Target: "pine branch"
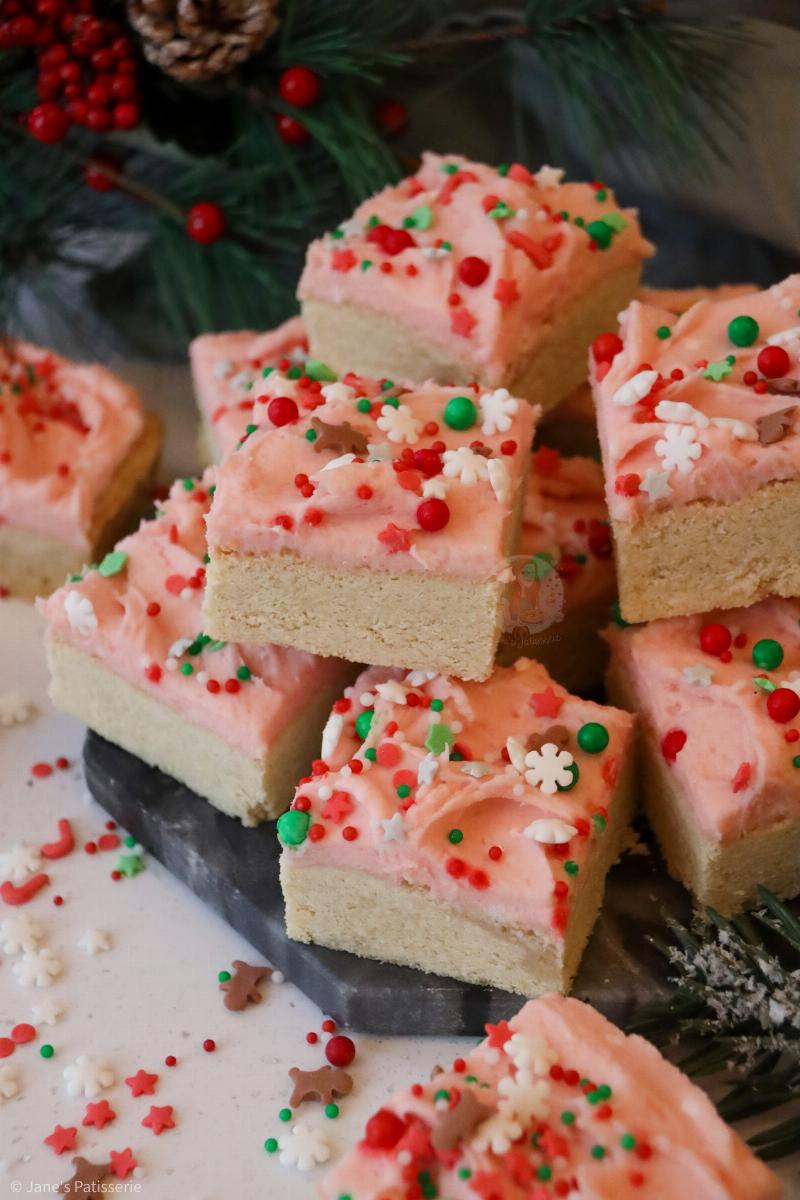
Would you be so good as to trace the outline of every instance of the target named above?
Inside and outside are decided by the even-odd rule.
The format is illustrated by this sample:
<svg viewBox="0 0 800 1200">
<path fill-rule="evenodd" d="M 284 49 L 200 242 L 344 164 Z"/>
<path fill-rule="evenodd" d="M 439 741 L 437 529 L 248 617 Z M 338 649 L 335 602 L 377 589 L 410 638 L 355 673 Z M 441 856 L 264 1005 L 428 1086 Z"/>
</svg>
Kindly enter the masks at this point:
<svg viewBox="0 0 800 1200">
<path fill-rule="evenodd" d="M 800 922 L 794 912 L 767 889 L 760 888 L 761 910 L 730 920 L 708 908 L 705 919 L 688 928 L 669 920 L 673 942 L 652 941 L 667 959 L 675 994 L 668 1003 L 648 1007 L 630 1027 L 661 1046 L 672 1042 L 687 1051 L 677 1064 L 691 1076 L 722 1075 L 729 1086 L 717 1105 L 725 1120 L 739 1120 L 800 1100 Z M 796 1148 L 799 1116 L 752 1137 L 751 1143 L 762 1157 L 777 1157 Z"/>
</svg>

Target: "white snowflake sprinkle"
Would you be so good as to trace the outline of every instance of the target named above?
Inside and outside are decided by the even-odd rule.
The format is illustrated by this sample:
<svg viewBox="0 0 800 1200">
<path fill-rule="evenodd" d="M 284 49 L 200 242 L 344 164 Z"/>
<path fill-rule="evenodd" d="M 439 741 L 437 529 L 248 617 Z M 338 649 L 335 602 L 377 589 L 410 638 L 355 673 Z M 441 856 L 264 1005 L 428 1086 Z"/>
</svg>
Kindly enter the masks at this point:
<svg viewBox="0 0 800 1200">
<path fill-rule="evenodd" d="M 12 1099 L 19 1094 L 20 1088 L 19 1077 L 15 1069 L 10 1064 L 0 1065 L 0 1103 Z"/>
<path fill-rule="evenodd" d="M 492 1115 L 480 1125 L 470 1141 L 471 1148 L 479 1152 L 490 1150 L 497 1155 L 504 1155 L 509 1151 L 512 1145 L 521 1135 L 523 1131 L 522 1127 L 511 1115 L 498 1111 Z"/>
<path fill-rule="evenodd" d="M 501 388 L 482 395 L 479 400 L 482 421 L 481 430 L 486 435 L 508 432 L 512 424 L 512 417 L 518 412 L 518 401 L 510 395 L 506 388 Z"/>
<path fill-rule="evenodd" d="M 542 844 L 555 845 L 567 843 L 577 834 L 577 828 L 557 818 L 541 818 L 533 821 L 523 830 L 523 836 Z"/>
<path fill-rule="evenodd" d="M 695 461 L 702 455 L 702 445 L 697 442 L 694 430 L 691 426 L 669 425 L 665 427 L 664 436 L 655 443 L 655 453 L 661 458 L 665 468 L 669 470 L 677 470 L 679 474 L 688 474 L 693 468 Z"/>
<path fill-rule="evenodd" d="M 70 1065 L 64 1069 L 63 1076 L 68 1094 L 74 1097 L 81 1096 L 91 1099 L 97 1096 L 102 1091 L 112 1086 L 115 1081 L 115 1074 L 105 1059 L 97 1059 L 82 1054 Z"/>
<path fill-rule="evenodd" d="M 97 628 L 97 618 L 91 600 L 75 589 L 67 592 L 64 601 L 64 610 L 71 627 L 80 635 L 87 635 Z"/>
<path fill-rule="evenodd" d="M 459 447 L 458 449 L 445 451 L 443 455 L 444 465 L 443 469 L 445 476 L 452 478 L 458 478 L 462 483 L 470 485 L 488 477 L 488 461 L 484 456 L 475 453 L 468 447 Z"/>
<path fill-rule="evenodd" d="M 34 705 L 15 690 L 0 696 L 0 726 L 9 727 L 26 722 L 34 711 Z"/>
<path fill-rule="evenodd" d="M 510 499 L 511 489 L 510 473 L 504 460 L 497 458 L 488 459 L 488 477 L 496 499 L 500 503 L 505 503 Z"/>
<path fill-rule="evenodd" d="M 383 819 L 379 822 L 383 832 L 383 842 L 402 842 L 405 837 L 405 826 L 403 814 L 397 811 L 391 818 Z"/>
<path fill-rule="evenodd" d="M 326 1134 L 318 1128 L 312 1128 L 301 1122 L 292 1126 L 290 1133 L 281 1135 L 278 1141 L 280 1152 L 280 1162 L 286 1166 L 293 1166 L 304 1173 L 329 1160 L 331 1149 Z"/>
<path fill-rule="evenodd" d="M 611 402 L 615 405 L 623 407 L 631 407 L 648 395 L 658 378 L 658 372 L 651 370 L 646 370 L 639 372 L 616 390 L 611 397 Z"/>
<path fill-rule="evenodd" d="M 49 997 L 45 997 L 41 1002 L 33 1006 L 31 1011 L 34 1021 L 37 1025 L 41 1025 L 54 1026 L 64 1011 L 63 1006 L 53 998 Z"/>
<path fill-rule="evenodd" d="M 19 843 L 12 846 L 7 850 L 0 854 L 0 876 L 4 879 L 9 879 L 15 883 L 20 883 L 29 875 L 39 870 L 42 860 L 39 850 L 23 843 Z"/>
<path fill-rule="evenodd" d="M 535 1080 L 527 1070 L 519 1070 L 515 1077 L 507 1076 L 498 1082 L 498 1091 L 501 1097 L 501 1112 L 526 1126 L 533 1120 L 544 1120 L 549 1112 L 550 1084 L 544 1079 Z"/>
<path fill-rule="evenodd" d="M 111 937 L 108 932 L 98 929 L 87 929 L 78 942 L 78 947 L 83 950 L 87 956 L 93 957 L 100 953 L 107 952 L 111 947 Z"/>
<path fill-rule="evenodd" d="M 408 405 L 401 404 L 396 408 L 391 405 L 384 405 L 378 418 L 376 424 L 386 435 L 390 442 L 412 444 L 417 442 L 422 425 Z"/>
<path fill-rule="evenodd" d="M 0 944 L 5 953 L 11 955 L 36 950 L 43 932 L 41 926 L 25 913 L 19 913 L 4 920 L 0 926 Z"/>
<path fill-rule="evenodd" d="M 526 781 L 533 786 L 538 786 L 543 793 L 548 795 L 556 793 L 559 786 L 566 787 L 572 783 L 573 775 L 569 768 L 573 763 L 573 757 L 568 751 L 560 749 L 554 743 L 545 743 L 540 750 L 533 750 L 527 753 L 525 759 L 526 770 L 525 775 Z"/>
<path fill-rule="evenodd" d="M 519 1070 L 542 1076 L 548 1075 L 550 1067 L 558 1061 L 558 1055 L 554 1048 L 541 1036 L 524 1034 L 518 1031 L 505 1044 L 505 1050 L 507 1055 Z"/>
<path fill-rule="evenodd" d="M 53 981 L 62 971 L 62 963 L 48 948 L 37 950 L 26 951 L 21 958 L 14 963 L 12 969 L 21 987 L 45 987 L 51 985 Z"/>
<path fill-rule="evenodd" d="M 645 493 L 651 501 L 667 498 L 671 495 L 671 485 L 669 481 L 669 472 L 648 469 L 640 484 L 639 491 Z"/>
</svg>

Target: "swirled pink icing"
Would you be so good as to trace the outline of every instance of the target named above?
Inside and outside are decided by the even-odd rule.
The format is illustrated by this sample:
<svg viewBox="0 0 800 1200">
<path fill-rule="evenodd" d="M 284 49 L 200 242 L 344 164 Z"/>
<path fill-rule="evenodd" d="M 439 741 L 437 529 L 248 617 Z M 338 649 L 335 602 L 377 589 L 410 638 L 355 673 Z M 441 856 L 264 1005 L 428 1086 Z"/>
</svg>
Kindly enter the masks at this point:
<svg viewBox="0 0 800 1200">
<path fill-rule="evenodd" d="M 272 371 L 261 383 L 252 420 L 260 422 L 238 450 L 223 461 L 208 524 L 210 552 L 277 553 L 288 550 L 305 558 L 341 567 L 375 567 L 403 571 L 444 571 L 460 577 L 487 579 L 506 571 L 505 549 L 510 523 L 524 477 L 537 409 L 502 393 L 486 393 L 475 387 L 456 389 L 428 384 L 407 388 L 346 376 L 339 382 L 314 385 Z M 357 454 L 342 451 L 350 442 L 317 451 L 312 422 L 320 420 L 327 426 L 350 426 L 366 447 Z M 475 406 L 475 422 L 465 429 L 450 428 L 443 418 L 447 402 L 460 395 Z M 430 498 L 446 505 L 448 521 L 441 529 L 427 529 L 419 510 Z M 294 419 L 275 428 L 271 402 L 279 398 L 293 405 Z M 507 410 L 498 427 L 486 423 L 483 406 L 490 401 Z"/>
<path fill-rule="evenodd" d="M 602 471 L 598 463 L 585 456 L 563 457 L 555 450 L 540 446 L 533 454 L 526 495 L 517 561 L 524 566 L 535 555 L 545 573 L 554 568 L 562 582 L 565 613 L 605 599 L 610 606 L 616 592 L 616 580 L 604 492 Z M 515 571 L 515 587 L 520 587 L 520 571 Z"/>
<path fill-rule="evenodd" d="M 516 163 L 505 172 L 453 155 L 424 154 L 418 173 L 366 200 L 336 232 L 310 244 L 298 290 L 298 298 L 359 305 L 393 317 L 466 360 L 485 383 L 494 386 L 508 379 L 508 366 L 528 356 L 558 316 L 608 274 L 636 264 L 652 253 L 652 247 L 641 235 L 635 211 L 618 209 L 611 192 L 603 184 L 561 183 L 562 172 L 545 166 L 536 175 Z M 465 283 L 462 261 L 477 257 L 487 269 L 478 283 Z"/>
<path fill-rule="evenodd" d="M 575 999 L 549 994 L 527 1003 L 511 1020 L 485 1026 L 488 1038 L 444 1070 L 391 1096 L 366 1126 L 363 1137 L 327 1175 L 319 1191 L 321 1200 L 401 1200 L 408 1195 L 408 1180 L 426 1179 L 446 1200 L 547 1200 L 555 1196 L 584 1197 L 588 1200 L 666 1200 L 680 1195 L 705 1200 L 778 1200 L 783 1192 L 776 1176 L 721 1119 L 707 1096 L 641 1036 L 626 1036 L 593 1008 Z M 445 1132 L 464 1100 L 484 1106 Z"/>
<path fill-rule="evenodd" d="M 795 394 L 800 388 L 800 275 L 794 275 L 766 290 L 723 300 L 701 300 L 677 319 L 671 312 L 634 302 L 621 317 L 622 350 L 610 362 L 592 363 L 593 387 L 606 479 L 608 506 L 613 519 L 636 522 L 659 508 L 684 505 L 700 499 L 728 503 L 772 482 L 800 479 L 800 413 Z M 755 341 L 745 346 L 738 345 L 728 332 L 731 321 L 746 315 L 756 323 Z M 764 350 L 774 347 L 786 352 L 786 366 L 777 377 L 762 369 Z M 785 426 L 772 441 L 761 431 L 760 422 L 785 410 Z"/>
<path fill-rule="evenodd" d="M 607 630 L 615 671 L 622 673 L 636 698 L 643 727 L 661 749 L 676 788 L 690 808 L 704 838 L 726 842 L 800 816 L 800 758 L 800 714 L 783 721 L 770 716 L 770 689 L 788 689 L 788 712 L 800 696 L 800 601 L 774 598 L 744 609 L 656 621 L 644 626 Z M 699 631 L 711 623 L 722 623 L 732 637 L 729 648 L 717 655 L 704 652 Z M 784 657 L 779 666 L 769 671 L 753 662 L 754 648 L 766 638 L 779 643 Z"/>
<path fill-rule="evenodd" d="M 197 403 L 211 433 L 214 444 L 208 449 L 217 462 L 237 446 L 251 420 L 265 367 L 289 370 L 306 362 L 308 345 L 304 323 L 300 317 L 293 317 L 271 331 L 260 333 L 242 331 L 200 335 L 190 343 L 190 362 Z"/>
<path fill-rule="evenodd" d="M 60 540 L 79 551 L 90 551 L 92 524 L 98 504 L 123 459 L 144 430 L 144 412 L 137 392 L 102 366 L 75 363 L 29 343 L 16 343 L 12 354 L 8 346 L 0 345 L 0 521 Z"/>
<path fill-rule="evenodd" d="M 634 720 L 629 714 L 569 695 L 539 663 L 523 658 L 510 668 L 498 668 L 485 683 L 467 683 L 425 673 L 369 668 L 336 705 L 324 735 L 320 773 L 301 782 L 292 805 L 309 813 L 308 835 L 301 845 L 284 850 L 300 868 L 322 866 L 365 871 L 386 879 L 423 888 L 441 900 L 501 922 L 560 940 L 568 924 L 572 893 L 593 868 L 595 847 L 616 815 L 609 807 L 618 773 L 630 751 Z M 509 761 L 508 738 L 526 747 L 531 736 L 549 732 L 567 743 L 563 752 L 577 768 L 577 783 L 565 790 L 545 792 Z M 581 725 L 599 722 L 609 734 L 606 747 L 592 754 L 581 750 L 575 738 Z M 361 713 L 374 711 L 368 735 L 362 740 L 355 727 Z M 535 839 L 533 821 L 555 831 L 552 844 Z"/>
<path fill-rule="evenodd" d="M 175 483 L 161 513 L 121 541 L 107 561 L 38 603 L 53 634 L 98 660 L 129 683 L 250 756 L 261 757 L 316 690 L 347 679 L 350 665 L 285 647 L 214 643 L 202 635 L 202 602 L 206 547 L 204 520 L 214 476 L 210 470 L 200 479 Z M 119 563 L 113 574 L 104 574 Z"/>
</svg>

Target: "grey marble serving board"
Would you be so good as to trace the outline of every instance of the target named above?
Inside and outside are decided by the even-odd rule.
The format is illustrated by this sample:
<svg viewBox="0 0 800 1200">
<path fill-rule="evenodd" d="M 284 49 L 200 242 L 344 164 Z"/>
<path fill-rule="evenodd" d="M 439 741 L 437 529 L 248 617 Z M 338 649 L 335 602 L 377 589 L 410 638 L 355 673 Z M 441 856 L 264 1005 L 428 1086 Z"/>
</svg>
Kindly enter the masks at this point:
<svg viewBox="0 0 800 1200">
<path fill-rule="evenodd" d="M 286 938 L 278 870 L 279 845 L 273 822 L 251 830 L 221 813 L 184 786 L 90 731 L 83 748 L 87 787 L 100 805 L 173 873 L 311 998 L 327 1014 L 351 1029 L 374 1034 L 483 1035 L 485 1022 L 510 1017 L 520 1006 L 520 997 L 495 989 L 467 984 L 404 967 L 367 960 L 346 953 L 296 943 Z M 663 957 L 651 946 L 647 936 L 664 930 L 665 913 L 686 921 L 691 907 L 686 891 L 667 876 L 655 853 L 630 853 L 610 872 L 604 905 L 573 988 L 573 994 L 592 1003 L 618 1024 L 625 1025 L 642 1005 L 665 997 L 669 993 Z"/>
</svg>

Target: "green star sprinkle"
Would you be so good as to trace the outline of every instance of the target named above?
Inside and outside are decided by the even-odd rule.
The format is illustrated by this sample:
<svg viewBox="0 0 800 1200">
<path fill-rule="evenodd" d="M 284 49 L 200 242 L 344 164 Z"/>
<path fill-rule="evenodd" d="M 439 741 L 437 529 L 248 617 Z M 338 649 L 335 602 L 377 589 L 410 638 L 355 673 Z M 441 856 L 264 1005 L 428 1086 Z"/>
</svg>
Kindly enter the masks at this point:
<svg viewBox="0 0 800 1200">
<path fill-rule="evenodd" d="M 710 362 L 702 374 L 704 378 L 717 382 L 721 381 L 732 372 L 732 366 L 726 361 Z"/>
<path fill-rule="evenodd" d="M 454 735 L 450 727 L 442 723 L 435 723 L 430 726 L 424 745 L 426 749 L 435 754 L 439 754 L 443 753 L 445 749 L 449 749 L 454 744 Z"/>
</svg>

